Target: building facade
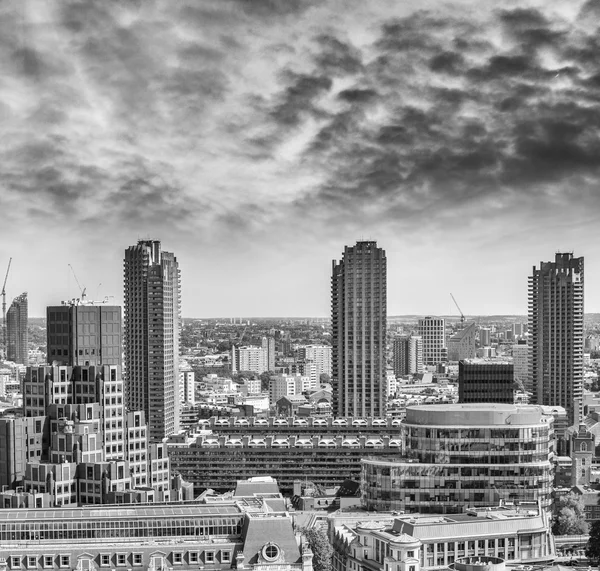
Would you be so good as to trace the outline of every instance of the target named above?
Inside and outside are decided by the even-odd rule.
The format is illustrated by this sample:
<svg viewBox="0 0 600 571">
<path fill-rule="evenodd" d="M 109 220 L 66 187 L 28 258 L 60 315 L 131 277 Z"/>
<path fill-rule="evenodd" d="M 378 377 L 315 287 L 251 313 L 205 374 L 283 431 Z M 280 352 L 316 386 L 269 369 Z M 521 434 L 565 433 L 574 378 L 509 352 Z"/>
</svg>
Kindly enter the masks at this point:
<svg viewBox="0 0 600 571">
<path fill-rule="evenodd" d="M 266 336 L 262 338 L 261 344 L 263 349 L 266 349 L 267 353 L 266 357 L 267 361 L 267 371 L 275 371 L 276 351 L 275 338 L 270 336 Z"/>
<path fill-rule="evenodd" d="M 298 347 L 297 352 L 298 359 L 306 363 L 311 363 L 314 365 L 306 368 L 308 369 L 302 374 L 310 374 L 310 375 L 318 385 L 320 382 L 321 375 L 324 374 L 331 378 L 331 362 L 332 348 L 328 345 L 309 345 Z"/>
<path fill-rule="evenodd" d="M 557 253 L 554 262 L 541 262 L 539 268 L 534 267 L 529 280 L 529 326 L 530 330 L 529 375 L 533 391 L 533 402 L 542 405 L 563 406 L 568 412 L 571 423 L 577 423 L 581 415 L 580 406 L 583 387 L 583 329 L 584 307 L 584 257 L 575 258 L 572 253 Z"/>
<path fill-rule="evenodd" d="M 19 364 L 28 365 L 28 306 L 27 291 L 14 299 L 6 314 L 7 344 L 7 360 L 12 361 Z"/>
<path fill-rule="evenodd" d="M 406 446 L 404 454 L 395 458 L 383 459 L 363 459 L 362 484 L 363 503 L 367 510 L 387 511 L 398 510 L 413 513 L 461 513 L 468 507 L 483 507 L 497 504 L 501 501 L 539 501 L 545 509 L 551 504 L 552 466 L 554 451 L 553 417 L 544 415 L 540 407 L 502 404 L 455 404 L 451 405 L 425 405 L 408 407 L 402 424 Z"/>
<path fill-rule="evenodd" d="M 476 327 L 475 323 L 464 324 L 462 329 L 454 333 L 450 338 L 447 345 L 449 361 L 459 361 L 462 359 L 471 359 L 475 357 L 476 353 L 475 341 L 476 335 Z"/>
<path fill-rule="evenodd" d="M 395 337 L 393 341 L 393 368 L 395 376 L 398 377 L 423 373 L 423 346 L 422 337 L 410 335 Z"/>
<path fill-rule="evenodd" d="M 333 571 L 409 571 L 446 569 L 450 568 L 459 571 L 471 571 L 477 570 L 502 571 L 504 561 L 510 564 L 541 564 L 552 561 L 557 554 L 548 514 L 535 503 L 520 507 L 510 506 L 469 510 L 469 514 L 461 514 L 439 517 L 423 516 L 416 514 L 407 515 L 340 513 L 328 516 L 329 534 L 334 548 Z M 466 561 L 472 565 L 460 565 Z"/>
<path fill-rule="evenodd" d="M 122 331 L 121 308 L 117 306 L 82 302 L 75 303 L 67 302 L 60 306 L 47 306 L 47 352 L 48 362 L 58 365 L 83 366 L 100 365 L 122 365 Z"/>
<path fill-rule="evenodd" d="M 499 403 L 512 404 L 515 400 L 515 389 L 513 363 L 505 361 L 478 359 L 464 359 L 459 362 L 459 375 L 458 379 L 459 403 Z"/>
<path fill-rule="evenodd" d="M 528 359 L 529 349 L 527 343 L 524 341 L 520 341 L 512 346 L 512 351 L 515 383 L 524 390 L 528 392 L 532 392 L 532 388 L 528 374 Z"/>
<path fill-rule="evenodd" d="M 252 372 L 258 375 L 268 371 L 268 349 L 263 347 L 251 346 L 233 346 L 231 350 L 231 370 L 233 373 L 242 371 L 247 372 Z"/>
<path fill-rule="evenodd" d="M 422 339 L 423 347 L 423 365 L 435 365 L 447 361 L 446 333 L 445 326 L 445 321 L 443 318 L 429 317 L 419 319 L 418 326 L 419 334 Z"/>
<path fill-rule="evenodd" d="M 162 251 L 160 242 L 140 240 L 136 246 L 131 246 L 125 251 L 124 270 L 125 329 L 124 342 L 127 405 L 130 410 L 144 410 L 150 430 L 150 438 L 157 441 L 179 431 L 179 362 L 180 300 L 180 272 L 176 257 L 171 253 Z"/>
<path fill-rule="evenodd" d="M 386 400 L 386 349 L 387 303 L 386 278 L 387 272 L 385 251 L 373 241 L 358 241 L 355 246 L 345 248 L 341 261 L 332 263 L 331 297 L 332 303 L 332 362 L 333 414 L 339 417 L 377 417 L 385 414 Z"/>
</svg>

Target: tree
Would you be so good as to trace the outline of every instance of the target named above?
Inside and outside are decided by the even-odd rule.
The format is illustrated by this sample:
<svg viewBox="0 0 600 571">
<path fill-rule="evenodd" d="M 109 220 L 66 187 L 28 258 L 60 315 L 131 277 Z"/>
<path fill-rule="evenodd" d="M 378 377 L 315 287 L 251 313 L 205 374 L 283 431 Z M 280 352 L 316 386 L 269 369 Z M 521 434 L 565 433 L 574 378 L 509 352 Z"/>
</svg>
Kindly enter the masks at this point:
<svg viewBox="0 0 600 571">
<path fill-rule="evenodd" d="M 330 376 L 326 373 L 321 373 L 320 376 L 320 384 L 327 384 L 331 382 L 331 380 Z"/>
<path fill-rule="evenodd" d="M 592 561 L 596 564 L 600 559 L 600 520 L 597 520 L 592 523 L 589 537 L 585 552 L 586 556 Z"/>
<path fill-rule="evenodd" d="M 555 500 L 553 508 L 553 526 L 552 530 L 555 535 L 572 535 L 587 534 L 588 530 L 588 525 L 585 519 L 583 497 L 570 493 L 559 497 Z"/>
<path fill-rule="evenodd" d="M 326 534 L 322 529 L 316 528 L 302 528 L 301 531 L 305 537 L 313 553 L 313 565 L 314 571 L 332 571 L 332 565 L 333 549 Z"/>
</svg>

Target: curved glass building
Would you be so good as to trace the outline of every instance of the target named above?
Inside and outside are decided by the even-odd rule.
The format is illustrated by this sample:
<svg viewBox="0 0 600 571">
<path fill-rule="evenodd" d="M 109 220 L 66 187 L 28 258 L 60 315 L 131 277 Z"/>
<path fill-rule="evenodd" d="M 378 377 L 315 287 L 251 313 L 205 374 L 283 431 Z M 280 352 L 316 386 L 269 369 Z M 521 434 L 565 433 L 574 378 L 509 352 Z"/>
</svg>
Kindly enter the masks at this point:
<svg viewBox="0 0 600 571">
<path fill-rule="evenodd" d="M 406 448 L 401 457 L 362 460 L 362 488 L 364 506 L 369 510 L 432 513 L 460 513 L 471 507 L 495 506 L 502 501 L 540 501 L 543 507 L 549 507 L 552 481 L 551 462 L 554 452 L 553 418 L 544 414 L 540 406 L 500 404 L 455 404 L 451 405 L 426 405 L 409 407 L 403 425 Z"/>
</svg>

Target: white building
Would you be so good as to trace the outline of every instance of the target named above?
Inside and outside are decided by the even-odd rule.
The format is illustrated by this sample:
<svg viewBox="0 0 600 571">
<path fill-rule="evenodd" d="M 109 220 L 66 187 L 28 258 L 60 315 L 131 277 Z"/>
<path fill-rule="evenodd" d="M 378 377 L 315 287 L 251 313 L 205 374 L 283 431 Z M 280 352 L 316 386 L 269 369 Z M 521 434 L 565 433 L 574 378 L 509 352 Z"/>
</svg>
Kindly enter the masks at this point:
<svg viewBox="0 0 600 571">
<path fill-rule="evenodd" d="M 311 361 L 315 364 L 311 371 L 311 376 L 315 376 L 315 382 L 320 383 L 320 374 L 326 374 L 331 378 L 331 354 L 332 348 L 328 345 L 311 345 L 307 346 L 302 346 L 298 347 L 298 358 L 307 361 Z"/>
<path fill-rule="evenodd" d="M 516 382 L 524 387 L 526 391 L 532 391 L 532 386 L 528 379 L 528 354 L 529 346 L 524 343 L 519 343 L 512 346 L 512 350 L 514 370 L 514 378 Z"/>
<path fill-rule="evenodd" d="M 316 382 L 308 376 L 298 375 L 280 375 L 271 377 L 269 384 L 269 396 L 270 404 L 273 405 L 283 396 L 290 396 L 299 395 L 308 390 L 315 389 L 317 386 Z"/>
<path fill-rule="evenodd" d="M 233 346 L 231 352 L 231 370 L 233 373 L 241 371 L 249 371 L 259 375 L 268 370 L 268 350 L 262 347 L 250 346 L 237 347 Z"/>
<path fill-rule="evenodd" d="M 195 374 L 190 368 L 185 370 L 180 370 L 179 377 L 180 402 L 195 405 Z"/>
</svg>

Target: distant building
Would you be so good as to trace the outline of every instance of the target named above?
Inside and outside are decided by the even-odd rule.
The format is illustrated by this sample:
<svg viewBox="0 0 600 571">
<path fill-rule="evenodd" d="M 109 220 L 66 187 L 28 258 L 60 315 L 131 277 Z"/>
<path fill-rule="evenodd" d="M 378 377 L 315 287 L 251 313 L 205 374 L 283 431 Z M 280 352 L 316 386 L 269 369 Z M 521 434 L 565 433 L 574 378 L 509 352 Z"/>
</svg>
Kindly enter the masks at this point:
<svg viewBox="0 0 600 571">
<path fill-rule="evenodd" d="M 268 351 L 265 347 L 247 346 L 238 347 L 234 345 L 231 350 L 231 371 L 234 373 L 242 371 L 252 372 L 258 375 L 268 371 Z"/>
<path fill-rule="evenodd" d="M 140 240 L 137 245 L 126 248 L 124 263 L 124 292 L 125 326 L 124 345 L 127 407 L 131 410 L 143 410 L 150 429 L 151 440 L 158 441 L 179 431 L 179 346 L 180 324 L 180 272 L 178 263 L 174 254 L 162 250 L 160 240 Z"/>
<path fill-rule="evenodd" d="M 287 397 L 296 395 L 300 395 L 305 391 L 316 389 L 317 385 L 310 377 L 299 375 L 278 375 L 270 377 L 269 386 L 269 397 L 271 405 L 275 405 L 280 398 L 285 396 Z"/>
<path fill-rule="evenodd" d="M 529 311 L 530 345 L 529 375 L 533 389 L 533 402 L 543 405 L 562 406 L 568 411 L 570 423 L 577 423 L 582 414 L 581 405 L 583 386 L 583 330 L 584 308 L 584 257 L 575 258 L 572 253 L 556 253 L 554 262 L 541 262 L 538 270 L 535 266 L 529 280 Z"/>
<path fill-rule="evenodd" d="M 262 337 L 262 348 L 266 349 L 267 353 L 266 357 L 267 361 L 267 371 L 275 371 L 275 361 L 276 353 L 275 338 L 270 336 Z"/>
<path fill-rule="evenodd" d="M 528 377 L 528 369 L 529 365 L 528 356 L 529 348 L 526 341 L 518 341 L 516 344 L 512 345 L 512 351 L 514 371 L 514 379 L 518 386 L 522 387 L 526 392 L 531 392 L 533 388 Z"/>
<path fill-rule="evenodd" d="M 179 370 L 179 378 L 180 402 L 189 404 L 190 405 L 194 405 L 196 401 L 195 394 L 195 375 L 194 371 L 185 369 L 187 370 Z"/>
<path fill-rule="evenodd" d="M 476 334 L 476 327 L 475 323 L 464 324 L 463 328 L 452 335 L 448 341 L 447 348 L 449 361 L 458 361 L 462 359 L 470 359 L 475 358 L 476 354 L 475 340 Z"/>
<path fill-rule="evenodd" d="M 513 404 L 515 399 L 515 388 L 513 363 L 502 361 L 479 359 L 464 359 L 459 362 L 459 403 L 498 403 Z"/>
<path fill-rule="evenodd" d="M 479 329 L 479 334 L 480 346 L 483 347 L 489 347 L 491 344 L 491 330 L 492 329 L 483 327 Z"/>
<path fill-rule="evenodd" d="M 393 367 L 396 377 L 399 377 L 423 373 L 423 346 L 422 337 L 409 335 L 410 336 L 403 336 L 395 337 L 393 341 Z"/>
<path fill-rule="evenodd" d="M 419 320 L 418 325 L 419 335 L 421 336 L 423 345 L 423 365 L 435 365 L 447 361 L 446 333 L 445 326 L 445 322 L 444 318 L 426 317 Z"/>
<path fill-rule="evenodd" d="M 7 360 L 24 365 L 28 365 L 28 303 L 27 294 L 26 292 L 14 299 L 6 314 L 6 320 L 7 348 Z"/>
<path fill-rule="evenodd" d="M 332 362 L 333 414 L 339 417 L 369 417 L 384 416 L 386 408 L 385 380 L 386 368 L 387 288 L 387 271 L 385 251 L 373 241 L 358 241 L 355 246 L 345 247 L 342 260 L 338 262 L 334 260 L 332 264 L 331 295 L 332 321 Z"/>
<path fill-rule="evenodd" d="M 320 378 L 322 374 L 326 374 L 329 377 L 331 377 L 331 364 L 332 348 L 328 345 L 310 345 L 306 346 L 300 346 L 297 351 L 298 359 L 315 364 L 310 370 L 310 376 L 313 377 L 316 383 L 320 383 Z M 309 374 L 308 371 L 302 374 Z"/>
</svg>

